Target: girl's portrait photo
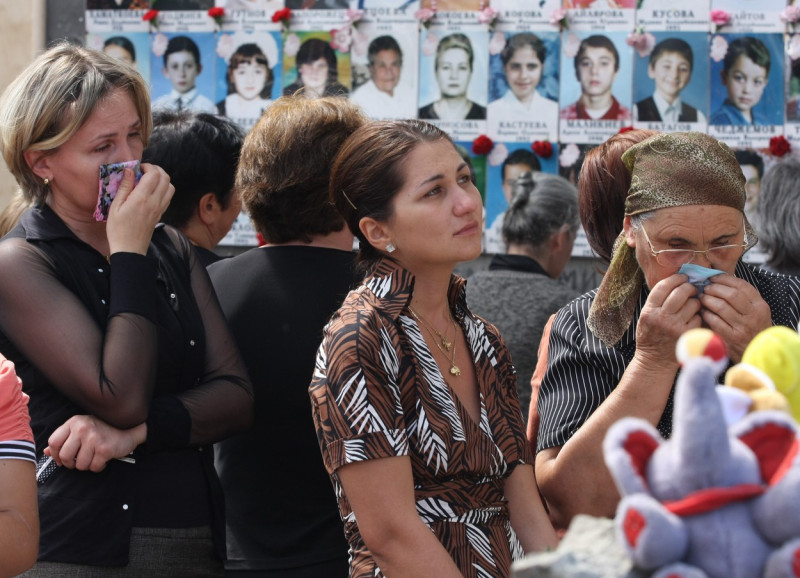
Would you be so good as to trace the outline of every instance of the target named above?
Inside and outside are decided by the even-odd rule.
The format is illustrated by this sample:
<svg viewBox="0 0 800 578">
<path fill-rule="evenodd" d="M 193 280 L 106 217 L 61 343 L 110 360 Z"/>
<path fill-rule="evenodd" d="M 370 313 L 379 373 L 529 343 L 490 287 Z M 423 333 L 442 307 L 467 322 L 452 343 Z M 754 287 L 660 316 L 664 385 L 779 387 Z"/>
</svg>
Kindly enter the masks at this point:
<svg viewBox="0 0 800 578">
<path fill-rule="evenodd" d="M 351 65 L 349 52 L 341 53 L 332 46 L 331 32 L 313 31 L 315 32 L 293 32 L 287 35 L 284 40 L 283 95 L 301 94 L 308 98 L 314 98 L 324 96 L 348 96 L 350 91 Z"/>
<path fill-rule="evenodd" d="M 558 32 L 536 32 L 505 33 L 505 43 L 500 51 L 495 44 L 495 38 L 504 33 L 496 31 L 489 45 L 490 65 L 488 119 L 493 125 L 499 122 L 521 120 L 539 120 L 547 123 L 551 133 L 550 140 L 555 141 L 559 112 L 558 106 L 559 72 L 558 59 L 559 55 Z"/>
<path fill-rule="evenodd" d="M 103 52 L 134 67 L 141 74 L 145 81 L 150 82 L 151 72 L 149 52 L 150 48 L 150 35 L 145 32 L 127 32 L 123 34 L 116 32 L 101 33 L 97 32 L 87 33 L 86 43 L 87 47 Z"/>
<path fill-rule="evenodd" d="M 717 34 L 712 37 L 710 50 L 711 58 L 711 125 L 778 125 L 783 123 L 784 104 L 783 69 L 783 38 L 781 33 L 768 34 Z"/>
<path fill-rule="evenodd" d="M 487 86 L 486 79 L 488 48 L 488 34 L 482 31 L 469 33 L 455 32 L 440 38 L 435 31 L 427 30 L 421 35 L 420 90 L 418 118 L 450 121 L 486 119 Z"/>
<path fill-rule="evenodd" d="M 218 114 L 227 116 L 246 129 L 251 128 L 268 105 L 280 95 L 280 60 L 278 44 L 280 32 L 269 32 L 249 33 L 240 31 L 232 34 L 220 34 L 217 41 L 217 54 L 220 59 L 217 65 L 217 96 L 226 95 L 216 103 Z"/>
</svg>

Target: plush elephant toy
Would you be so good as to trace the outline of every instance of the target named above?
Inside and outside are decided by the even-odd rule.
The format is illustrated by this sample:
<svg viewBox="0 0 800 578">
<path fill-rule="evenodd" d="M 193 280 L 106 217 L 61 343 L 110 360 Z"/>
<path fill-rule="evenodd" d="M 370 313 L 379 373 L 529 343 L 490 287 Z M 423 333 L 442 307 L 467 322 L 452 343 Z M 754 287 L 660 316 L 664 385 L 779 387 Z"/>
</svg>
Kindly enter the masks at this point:
<svg viewBox="0 0 800 578">
<path fill-rule="evenodd" d="M 604 441 L 604 457 L 622 497 L 615 516 L 616 535 L 638 569 L 655 570 L 653 578 L 715 578 L 800 577 L 800 448 L 796 423 L 785 412 L 765 411 L 750 413 L 728 430 L 715 388 L 723 364 L 701 355 L 685 360 L 675 390 L 672 437 L 665 441 L 651 424 L 638 418 L 624 418 L 612 426 Z"/>
</svg>

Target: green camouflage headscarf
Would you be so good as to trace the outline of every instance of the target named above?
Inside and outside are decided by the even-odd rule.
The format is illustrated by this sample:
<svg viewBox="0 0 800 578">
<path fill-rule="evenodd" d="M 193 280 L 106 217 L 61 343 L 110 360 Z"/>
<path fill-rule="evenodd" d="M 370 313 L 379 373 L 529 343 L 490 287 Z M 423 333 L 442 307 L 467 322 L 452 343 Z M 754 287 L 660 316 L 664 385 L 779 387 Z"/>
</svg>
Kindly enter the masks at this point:
<svg viewBox="0 0 800 578">
<path fill-rule="evenodd" d="M 684 132 L 655 135 L 631 147 L 623 154 L 622 160 L 632 175 L 625 213 L 630 216 L 663 208 L 691 205 L 718 205 L 732 207 L 743 212 L 745 201 L 745 178 L 731 148 L 702 132 Z M 609 346 L 615 345 L 629 328 L 644 280 L 644 275 L 636 259 L 635 250 L 627 245 L 623 231 L 615 242 L 611 261 L 589 313 L 588 326 L 595 336 Z M 752 246 L 757 238 L 752 228 L 745 218 L 745 227 Z"/>
</svg>

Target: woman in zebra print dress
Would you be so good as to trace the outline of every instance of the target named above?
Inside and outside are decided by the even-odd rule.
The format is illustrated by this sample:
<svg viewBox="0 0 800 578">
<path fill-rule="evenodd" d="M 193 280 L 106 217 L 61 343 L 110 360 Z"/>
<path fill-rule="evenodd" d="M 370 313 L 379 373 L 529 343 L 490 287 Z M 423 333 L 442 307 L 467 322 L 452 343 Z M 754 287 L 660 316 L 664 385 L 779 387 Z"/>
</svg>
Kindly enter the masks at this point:
<svg viewBox="0 0 800 578">
<path fill-rule="evenodd" d="M 324 461 L 339 496 L 339 505 L 351 551 L 351 576 L 508 577 L 512 561 L 527 552 L 553 547 L 557 541 L 538 494 L 516 391 L 516 377 L 508 350 L 496 329 L 470 312 L 464 298 L 465 281 L 451 273 L 458 262 L 475 259 L 481 252 L 482 206 L 480 195 L 470 178 L 470 171 L 445 132 L 421 120 L 372 123 L 356 131 L 341 148 L 333 167 L 330 188 L 333 201 L 360 242 L 360 258 L 367 275 L 362 286 L 350 293 L 325 329 L 310 390 L 315 421 Z"/>
</svg>

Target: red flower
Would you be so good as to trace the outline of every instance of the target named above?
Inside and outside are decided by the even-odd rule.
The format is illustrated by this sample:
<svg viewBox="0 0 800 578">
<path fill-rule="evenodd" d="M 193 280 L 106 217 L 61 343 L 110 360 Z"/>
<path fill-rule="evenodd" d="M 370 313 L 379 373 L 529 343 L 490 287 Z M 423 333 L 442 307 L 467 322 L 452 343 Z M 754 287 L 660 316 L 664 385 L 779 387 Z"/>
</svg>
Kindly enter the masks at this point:
<svg viewBox="0 0 800 578">
<path fill-rule="evenodd" d="M 493 142 L 488 136 L 484 135 L 480 135 L 473 141 L 472 148 L 472 152 L 477 155 L 485 155 L 489 153 L 494 146 Z"/>
<path fill-rule="evenodd" d="M 225 15 L 225 9 L 222 7 L 213 7 L 208 10 L 209 17 L 213 18 L 218 26 L 222 26 L 222 20 Z"/>
<path fill-rule="evenodd" d="M 291 18 L 292 14 L 291 9 L 287 8 L 283 8 L 285 9 L 278 10 L 274 13 L 271 18 L 272 22 L 276 23 L 281 22 L 288 22 Z"/>
<path fill-rule="evenodd" d="M 155 9 L 150 9 L 142 16 L 142 20 L 148 22 L 156 20 L 159 14 L 159 11 Z"/>
<path fill-rule="evenodd" d="M 770 152 L 773 156 L 781 157 L 785 155 L 791 151 L 791 145 L 787 139 L 784 136 L 781 135 L 770 138 L 769 144 L 769 148 Z"/>
<path fill-rule="evenodd" d="M 553 147 L 549 140 L 545 140 L 543 141 L 536 141 L 532 143 L 531 148 L 535 154 L 542 158 L 546 159 L 551 157 L 553 153 Z"/>
<path fill-rule="evenodd" d="M 633 126 L 624 126 L 619 129 L 618 134 L 621 134 L 635 129 L 634 128 Z"/>
</svg>

